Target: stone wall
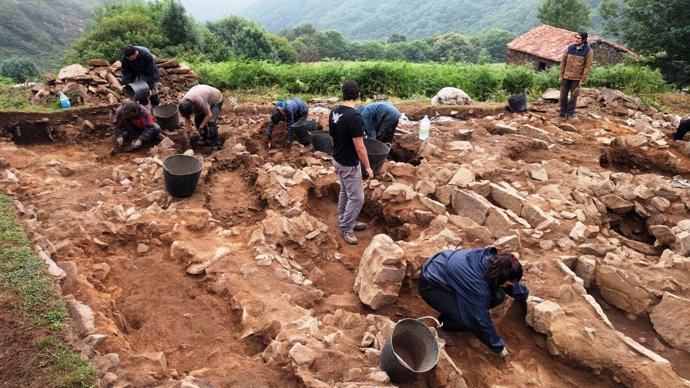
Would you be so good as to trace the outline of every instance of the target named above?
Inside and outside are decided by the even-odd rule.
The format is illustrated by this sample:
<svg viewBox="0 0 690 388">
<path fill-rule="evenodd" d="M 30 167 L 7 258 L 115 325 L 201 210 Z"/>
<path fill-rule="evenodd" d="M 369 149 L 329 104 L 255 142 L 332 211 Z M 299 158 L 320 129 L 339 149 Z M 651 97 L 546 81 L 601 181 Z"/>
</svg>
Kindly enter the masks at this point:
<svg viewBox="0 0 690 388">
<path fill-rule="evenodd" d="M 591 44 L 594 54 L 594 59 L 595 65 L 607 66 L 611 66 L 624 61 L 626 57 L 631 57 L 622 49 L 611 45 L 602 41 L 596 41 Z M 533 64 L 534 70 L 545 70 L 554 65 L 559 65 L 560 62 L 553 61 L 530 54 L 509 49 L 507 51 L 507 64 Z"/>
</svg>

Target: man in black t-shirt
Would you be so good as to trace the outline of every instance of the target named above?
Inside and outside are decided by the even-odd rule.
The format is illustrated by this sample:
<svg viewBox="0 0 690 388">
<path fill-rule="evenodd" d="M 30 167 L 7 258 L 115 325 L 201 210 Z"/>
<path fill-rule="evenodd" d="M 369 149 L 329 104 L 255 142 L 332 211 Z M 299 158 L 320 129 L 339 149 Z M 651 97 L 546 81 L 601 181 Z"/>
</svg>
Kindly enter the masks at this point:
<svg viewBox="0 0 690 388">
<path fill-rule="evenodd" d="M 329 132 L 334 142 L 334 149 L 332 155 L 333 164 L 340 179 L 340 191 L 338 205 L 340 232 L 344 240 L 349 244 L 355 245 L 359 242 L 352 231 L 366 229 L 366 224 L 356 221 L 364 203 L 364 192 L 360 162 L 362 163 L 369 177 L 373 177 L 373 172 L 370 166 L 364 142 L 363 120 L 358 112 L 354 109 L 356 100 L 359 95 L 359 88 L 355 80 L 348 80 L 342 85 L 343 103 L 332 110 L 329 116 Z"/>
</svg>

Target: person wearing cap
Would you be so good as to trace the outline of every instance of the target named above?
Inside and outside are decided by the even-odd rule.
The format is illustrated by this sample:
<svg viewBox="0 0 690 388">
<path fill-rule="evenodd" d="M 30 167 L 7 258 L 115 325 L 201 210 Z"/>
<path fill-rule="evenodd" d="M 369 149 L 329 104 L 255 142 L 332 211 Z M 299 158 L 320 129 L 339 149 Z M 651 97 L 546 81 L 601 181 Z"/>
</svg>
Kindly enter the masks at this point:
<svg viewBox="0 0 690 388">
<path fill-rule="evenodd" d="M 132 140 L 129 150 L 139 149 L 143 143 L 160 134 L 161 130 L 160 126 L 154 122 L 153 118 L 149 110 L 137 102 L 133 101 L 127 101 L 116 110 L 113 120 L 113 124 L 116 140 L 118 147 L 122 147 L 126 138 Z"/>
<path fill-rule="evenodd" d="M 593 51 L 587 42 L 588 34 L 585 32 L 578 32 L 575 37 L 575 43 L 568 46 L 567 50 L 563 55 L 560 66 L 559 82 L 561 86 L 560 93 L 560 104 L 559 117 L 563 118 L 572 119 L 574 114 L 580 89 L 585 84 L 586 80 L 590 73 L 593 61 Z"/>
<path fill-rule="evenodd" d="M 196 85 L 187 92 L 179 103 L 178 109 L 185 122 L 185 134 L 189 136 L 191 129 L 191 115 L 194 114 L 194 122 L 197 130 L 202 138 L 204 145 L 208 146 L 213 150 L 220 148 L 217 119 L 222 110 L 223 102 L 223 94 L 217 89 L 208 85 Z"/>
<path fill-rule="evenodd" d="M 342 89 L 343 103 L 332 109 L 329 115 L 329 134 L 333 139 L 332 163 L 339 177 L 340 185 L 338 204 L 338 217 L 341 236 L 347 244 L 358 245 L 358 240 L 354 233 L 365 229 L 367 224 L 356 222 L 365 201 L 362 173 L 362 166 L 370 178 L 374 176 L 370 165 L 364 141 L 364 135 L 362 119 L 355 109 L 355 103 L 359 96 L 359 87 L 355 80 L 348 80 L 343 83 Z"/>
<path fill-rule="evenodd" d="M 273 110 L 268 127 L 267 136 L 267 147 L 271 149 L 272 143 L 272 138 L 273 128 L 282 121 L 286 121 L 286 127 L 287 137 L 285 143 L 286 148 L 291 145 L 293 132 L 292 129 L 293 124 L 300 120 L 307 118 L 309 110 L 307 104 L 300 99 L 295 98 L 284 101 L 279 101 Z"/>
<path fill-rule="evenodd" d="M 460 332 L 469 331 L 491 350 L 504 359 L 511 357 L 504 340 L 498 333 L 491 319 L 490 309 L 502 304 L 507 294 L 519 302 L 523 313 L 526 313 L 526 302 L 530 292 L 527 287 L 519 283 L 523 275 L 523 269 L 516 252 L 499 252 L 493 245 L 482 248 L 451 250 L 444 250 L 435 254 L 424 263 L 418 281 L 418 288 L 420 295 L 427 304 L 440 313 L 439 320 L 442 324 L 441 330 L 445 332 Z"/>
<path fill-rule="evenodd" d="M 142 46 L 127 45 L 123 51 L 123 56 L 121 60 L 121 71 L 122 75 L 121 80 L 122 85 L 126 85 L 138 81 L 145 81 L 149 87 L 150 93 L 150 97 L 148 96 L 138 101 L 143 105 L 148 105 L 150 100 L 151 107 L 154 108 L 160 105 L 160 99 L 158 94 L 158 90 L 160 74 L 155 62 L 154 57 L 148 49 Z"/>
<path fill-rule="evenodd" d="M 361 116 L 363 121 L 366 137 L 378 140 L 385 143 L 390 143 L 393 139 L 398 122 L 401 116 L 401 112 L 391 104 L 386 102 L 375 102 L 367 105 L 359 106 L 356 110 Z"/>
</svg>

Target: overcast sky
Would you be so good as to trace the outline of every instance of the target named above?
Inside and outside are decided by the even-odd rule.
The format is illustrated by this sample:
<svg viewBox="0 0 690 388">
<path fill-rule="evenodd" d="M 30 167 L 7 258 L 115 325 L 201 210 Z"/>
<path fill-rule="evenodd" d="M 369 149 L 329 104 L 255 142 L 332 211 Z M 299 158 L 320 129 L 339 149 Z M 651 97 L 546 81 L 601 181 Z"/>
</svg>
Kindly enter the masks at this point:
<svg viewBox="0 0 690 388">
<path fill-rule="evenodd" d="M 230 14 L 236 13 L 252 5 L 261 1 L 262 0 L 180 0 L 189 14 L 199 21 L 206 21 L 219 19 Z"/>
</svg>

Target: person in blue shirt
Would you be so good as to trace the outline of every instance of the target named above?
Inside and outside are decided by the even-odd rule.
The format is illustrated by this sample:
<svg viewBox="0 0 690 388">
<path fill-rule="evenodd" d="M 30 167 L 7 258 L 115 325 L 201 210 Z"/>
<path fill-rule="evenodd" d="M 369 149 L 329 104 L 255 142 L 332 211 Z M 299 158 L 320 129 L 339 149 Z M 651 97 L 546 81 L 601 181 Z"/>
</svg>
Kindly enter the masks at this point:
<svg viewBox="0 0 690 388">
<path fill-rule="evenodd" d="M 285 144 L 286 149 L 291 145 L 293 132 L 292 129 L 293 124 L 302 119 L 306 119 L 309 111 L 308 106 L 305 102 L 300 99 L 296 98 L 285 101 L 279 101 L 276 105 L 271 115 L 267 133 L 267 147 L 271 149 L 272 143 L 272 138 L 273 128 L 282 121 L 286 121 L 286 128 L 287 136 Z"/>
<path fill-rule="evenodd" d="M 359 106 L 356 110 L 361 116 L 363 121 L 364 129 L 367 138 L 375 139 L 385 143 L 390 143 L 393 139 L 398 122 L 401 116 L 401 112 L 392 105 L 386 102 L 375 102 L 367 105 Z"/>
<path fill-rule="evenodd" d="M 426 261 L 418 280 L 418 290 L 425 302 L 440 313 L 439 321 L 443 324 L 442 329 L 449 332 L 469 331 L 479 339 L 495 353 L 506 359 L 510 356 L 503 339 L 497 332 L 491 318 L 489 310 L 503 303 L 506 294 L 522 303 L 524 311 L 526 311 L 526 301 L 529 295 L 529 288 L 519 283 L 523 274 L 522 266 L 515 253 L 499 253 L 494 246 L 484 248 L 451 250 L 446 250 L 439 252 Z"/>
</svg>

